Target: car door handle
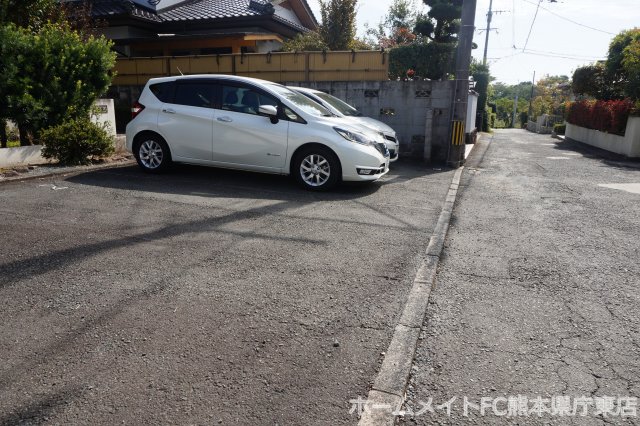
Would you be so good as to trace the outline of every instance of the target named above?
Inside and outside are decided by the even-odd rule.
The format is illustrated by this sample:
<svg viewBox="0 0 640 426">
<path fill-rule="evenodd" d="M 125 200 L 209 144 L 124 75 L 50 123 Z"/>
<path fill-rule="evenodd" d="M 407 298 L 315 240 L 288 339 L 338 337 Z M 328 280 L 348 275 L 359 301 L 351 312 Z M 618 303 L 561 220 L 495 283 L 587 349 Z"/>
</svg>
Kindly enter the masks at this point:
<svg viewBox="0 0 640 426">
<path fill-rule="evenodd" d="M 170 114 L 174 114 L 177 112 L 174 110 L 169 108 L 167 109 L 163 109 L 162 112 Z"/>
<path fill-rule="evenodd" d="M 224 122 L 233 122 L 233 119 L 227 116 L 222 116 L 224 117 L 217 117 L 217 121 Z"/>
</svg>

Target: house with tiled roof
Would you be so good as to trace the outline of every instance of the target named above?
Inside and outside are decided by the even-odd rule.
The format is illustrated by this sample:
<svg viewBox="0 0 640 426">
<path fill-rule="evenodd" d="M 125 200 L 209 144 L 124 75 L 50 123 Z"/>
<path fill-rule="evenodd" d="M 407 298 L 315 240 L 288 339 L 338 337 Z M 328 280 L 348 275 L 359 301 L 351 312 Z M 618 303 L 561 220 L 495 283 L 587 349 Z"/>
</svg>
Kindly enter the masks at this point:
<svg viewBox="0 0 640 426">
<path fill-rule="evenodd" d="M 101 32 L 115 43 L 115 48 L 119 55 L 127 57 L 140 56 L 174 56 L 240 53 L 264 53 L 279 49 L 283 41 L 304 32 L 316 29 L 318 24 L 306 0 L 71 0 L 69 3 L 78 5 L 90 1 L 91 16 L 100 23 Z"/>
</svg>

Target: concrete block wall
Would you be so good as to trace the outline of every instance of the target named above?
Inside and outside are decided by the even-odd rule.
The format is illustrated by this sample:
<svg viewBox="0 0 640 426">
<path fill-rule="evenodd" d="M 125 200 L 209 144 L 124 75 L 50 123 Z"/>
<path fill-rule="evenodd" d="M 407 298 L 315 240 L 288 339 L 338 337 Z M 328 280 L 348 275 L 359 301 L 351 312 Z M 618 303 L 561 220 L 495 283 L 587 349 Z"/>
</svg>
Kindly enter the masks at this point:
<svg viewBox="0 0 640 426">
<path fill-rule="evenodd" d="M 356 107 L 365 115 L 383 121 L 397 131 L 401 145 L 401 152 L 403 156 L 437 162 L 446 162 L 452 97 L 454 81 L 388 81 L 372 82 L 358 81 L 356 82 L 326 82 L 288 83 L 288 85 L 309 87 L 329 93 Z"/>
</svg>

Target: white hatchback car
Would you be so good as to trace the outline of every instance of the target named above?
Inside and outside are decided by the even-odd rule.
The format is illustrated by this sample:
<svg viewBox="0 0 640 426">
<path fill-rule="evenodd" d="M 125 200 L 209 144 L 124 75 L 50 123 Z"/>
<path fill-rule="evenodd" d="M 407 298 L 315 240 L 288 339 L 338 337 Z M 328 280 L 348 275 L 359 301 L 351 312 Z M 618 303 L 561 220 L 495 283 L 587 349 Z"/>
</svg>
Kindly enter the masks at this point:
<svg viewBox="0 0 640 426">
<path fill-rule="evenodd" d="M 320 105 L 282 85 L 258 79 L 223 75 L 195 75 L 151 79 L 144 88 L 132 111 L 134 117 L 126 129 L 127 149 L 133 153 L 140 167 L 149 172 L 158 172 L 166 168 L 172 161 L 186 163 L 271 173 L 292 175 L 305 188 L 313 190 L 327 190 L 339 181 L 375 181 L 389 171 L 389 151 L 379 135 L 336 117 Z"/>
<path fill-rule="evenodd" d="M 330 94 L 315 89 L 292 86 L 287 87 L 310 98 L 326 108 L 335 115 L 343 118 L 354 124 L 360 125 L 380 133 L 385 140 L 387 147 L 390 152 L 390 162 L 396 161 L 399 157 L 399 142 L 395 130 L 385 123 L 370 117 L 364 116 L 359 110 L 340 99 Z"/>
</svg>

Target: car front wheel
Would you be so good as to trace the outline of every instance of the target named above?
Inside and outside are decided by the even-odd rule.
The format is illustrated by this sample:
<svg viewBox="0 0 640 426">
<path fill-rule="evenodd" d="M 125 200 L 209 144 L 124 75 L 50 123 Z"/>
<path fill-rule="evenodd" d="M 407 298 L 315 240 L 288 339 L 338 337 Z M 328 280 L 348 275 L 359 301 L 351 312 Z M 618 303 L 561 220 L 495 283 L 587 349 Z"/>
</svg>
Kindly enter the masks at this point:
<svg viewBox="0 0 640 426">
<path fill-rule="evenodd" d="M 297 181 L 305 188 L 309 190 L 320 191 L 328 190 L 336 184 L 340 178 L 341 172 L 339 160 L 333 152 L 328 149 L 321 147 L 309 147 L 298 153 L 294 162 L 292 170 Z"/>
<path fill-rule="evenodd" d="M 148 136 L 141 139 L 141 140 L 136 146 L 135 157 L 140 167 L 145 171 L 155 173 L 166 169 L 171 162 L 171 157 L 169 149 L 165 141 L 156 136 Z"/>
</svg>

